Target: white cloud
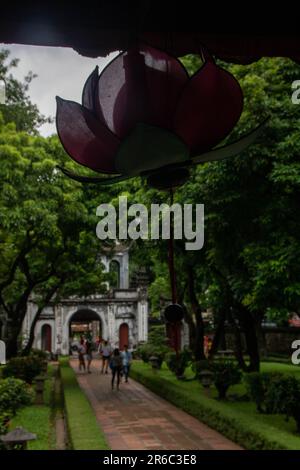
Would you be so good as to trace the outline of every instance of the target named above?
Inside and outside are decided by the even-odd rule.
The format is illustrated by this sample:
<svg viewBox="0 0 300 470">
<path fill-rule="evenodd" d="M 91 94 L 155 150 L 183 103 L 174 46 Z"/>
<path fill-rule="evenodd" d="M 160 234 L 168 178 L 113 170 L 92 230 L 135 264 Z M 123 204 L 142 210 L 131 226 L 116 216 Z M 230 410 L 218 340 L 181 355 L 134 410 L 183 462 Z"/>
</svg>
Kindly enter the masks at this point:
<svg viewBox="0 0 300 470">
<path fill-rule="evenodd" d="M 65 99 L 81 102 L 82 88 L 88 76 L 98 64 L 100 72 L 105 66 L 117 53 L 114 53 L 104 58 L 98 58 L 94 59 L 81 56 L 71 48 L 64 48 L 37 46 L 0 44 L 0 48 L 5 48 L 11 50 L 11 58 L 20 58 L 19 66 L 12 73 L 17 79 L 22 80 L 29 70 L 38 75 L 32 82 L 30 86 L 29 93 L 31 101 L 36 104 L 43 115 L 54 117 L 56 112 L 56 105 L 55 96 L 57 95 Z M 46 136 L 56 132 L 55 123 L 51 124 L 46 124 L 39 129 L 42 135 Z"/>
</svg>

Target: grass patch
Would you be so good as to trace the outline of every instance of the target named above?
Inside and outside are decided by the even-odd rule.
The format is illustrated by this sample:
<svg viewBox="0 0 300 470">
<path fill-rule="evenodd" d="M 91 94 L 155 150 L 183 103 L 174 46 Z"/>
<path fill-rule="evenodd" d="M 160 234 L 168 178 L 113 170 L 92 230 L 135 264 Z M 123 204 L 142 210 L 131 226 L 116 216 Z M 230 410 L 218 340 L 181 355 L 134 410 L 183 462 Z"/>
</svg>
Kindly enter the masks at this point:
<svg viewBox="0 0 300 470">
<path fill-rule="evenodd" d="M 51 450 L 55 449 L 55 430 L 52 418 L 52 412 L 54 385 L 54 369 L 52 365 L 48 365 L 47 378 L 45 382 L 44 395 L 44 405 L 33 405 L 20 409 L 10 423 L 9 429 L 13 430 L 15 427 L 20 426 L 37 435 L 37 440 L 28 443 L 28 450 Z"/>
<path fill-rule="evenodd" d="M 70 444 L 73 450 L 104 450 L 109 448 L 105 440 L 105 437 L 97 421 L 92 408 L 87 398 L 80 388 L 73 370 L 70 366 L 68 358 L 60 358 L 60 369 L 63 392 L 64 396 L 65 412 L 67 422 Z"/>
<path fill-rule="evenodd" d="M 226 401 L 216 400 L 217 392 L 213 386 L 211 397 L 206 396 L 200 383 L 196 380 L 192 380 L 193 374 L 189 368 L 186 375 L 187 381 L 178 381 L 164 363 L 161 370 L 153 372 L 150 366 L 139 361 L 134 361 L 131 370 L 131 376 L 157 394 L 210 426 L 246 449 L 257 450 L 287 449 L 292 450 L 300 449 L 300 435 L 295 434 L 296 426 L 294 418 L 286 422 L 284 415 L 263 415 L 256 412 L 255 404 L 245 399 L 246 390 L 244 383 L 231 387 Z M 262 363 L 261 370 L 265 372 L 274 371 L 293 374 L 300 378 L 300 367 L 285 364 L 269 363 Z"/>
</svg>

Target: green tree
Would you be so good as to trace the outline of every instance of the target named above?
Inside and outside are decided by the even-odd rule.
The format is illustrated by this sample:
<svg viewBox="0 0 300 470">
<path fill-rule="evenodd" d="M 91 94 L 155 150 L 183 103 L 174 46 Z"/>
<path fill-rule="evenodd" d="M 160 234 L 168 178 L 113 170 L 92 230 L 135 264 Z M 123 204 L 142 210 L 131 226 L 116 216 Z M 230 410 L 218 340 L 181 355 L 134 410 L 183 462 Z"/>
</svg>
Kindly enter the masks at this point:
<svg viewBox="0 0 300 470">
<path fill-rule="evenodd" d="M 300 226 L 298 217 L 300 169 L 299 161 L 300 107 L 291 103 L 291 85 L 294 80 L 299 79 L 300 67 L 289 59 L 275 58 L 265 58 L 249 65 L 220 64 L 234 74 L 241 84 L 245 101 L 243 113 L 237 126 L 226 141 L 231 141 L 248 132 L 266 117 L 270 117 L 259 140 L 240 155 L 227 161 L 213 162 L 199 166 L 191 172 L 191 177 L 183 187 L 176 190 L 174 200 L 181 203 L 205 203 L 205 246 L 200 252 L 187 253 L 180 241 L 175 242 L 175 258 L 179 300 L 185 307 L 185 318 L 189 325 L 194 352 L 198 358 L 203 354 L 203 338 L 204 328 L 202 313 L 206 307 L 213 307 L 216 330 L 213 351 L 216 351 L 223 336 L 225 322 L 229 322 L 234 330 L 237 360 L 245 370 L 258 370 L 261 352 L 264 348 L 261 321 L 266 314 L 286 318 L 289 311 L 299 311 L 300 290 L 299 243 Z M 146 262 L 152 273 L 152 283 L 149 290 L 151 303 L 157 308 L 160 295 L 166 296 L 168 287 L 167 264 L 167 241 L 162 241 L 143 243 L 144 249 L 139 245 L 137 258 Z M 147 205 L 153 203 L 168 202 L 168 193 L 154 191 L 138 180 L 128 184 L 132 198 Z M 191 74 L 202 64 L 197 56 L 189 56 L 183 61 Z M 245 334 L 250 363 L 246 364 L 243 356 L 241 332 Z"/>
<path fill-rule="evenodd" d="M 237 127 L 229 138 L 231 140 L 248 131 L 269 114 L 270 118 L 260 139 L 242 154 L 230 160 L 205 164 L 196 169 L 192 177 L 181 191 L 183 196 L 190 194 L 194 200 L 205 204 L 206 227 L 204 248 L 206 275 L 212 286 L 218 285 L 214 292 L 224 292 L 221 298 L 218 293 L 219 310 L 225 309 L 228 317 L 232 317 L 245 333 L 250 360 L 249 369 L 257 370 L 259 366 L 259 353 L 262 345 L 261 320 L 269 309 L 285 314 L 289 311 L 299 310 L 299 242 L 299 220 L 298 216 L 300 167 L 299 162 L 300 108 L 291 102 L 291 83 L 299 77 L 300 67 L 287 59 L 264 59 L 250 65 L 225 65 L 239 81 L 243 89 L 245 100 L 244 111 Z M 240 355 L 239 360 L 246 367 Z"/>
<path fill-rule="evenodd" d="M 92 212 L 86 199 L 86 194 L 81 185 L 73 182 L 56 170 L 56 165 L 64 162 L 67 158 L 56 137 L 46 139 L 36 136 L 31 136 L 24 132 L 17 131 L 14 123 L 4 124 L 3 118 L 0 122 L 0 156 L 1 160 L 0 175 L 0 229 L 1 239 L 0 250 L 0 300 L 1 312 L 6 315 L 8 321 L 7 356 L 16 355 L 18 348 L 18 340 L 27 308 L 27 302 L 31 296 L 35 299 L 39 307 L 35 322 L 43 308 L 51 298 L 58 301 L 61 296 L 74 294 L 86 295 L 103 290 L 102 264 L 99 259 L 101 245 L 95 234 L 96 221 L 95 208 Z M 33 342 L 33 329 L 25 353 Z"/>
<path fill-rule="evenodd" d="M 6 87 L 6 100 L 5 104 L 0 104 L 0 113 L 1 111 L 5 123 L 14 122 L 17 130 L 24 131 L 31 133 L 37 133 L 38 128 L 43 124 L 47 122 L 51 122 L 51 119 L 42 115 L 39 111 L 37 106 L 31 102 L 28 93 L 29 88 L 32 81 L 36 76 L 33 72 L 28 72 L 22 83 L 13 77 L 12 71 L 18 66 L 19 59 L 14 58 L 10 60 L 10 51 L 6 49 L 0 49 L 0 79 L 4 80 Z"/>
</svg>

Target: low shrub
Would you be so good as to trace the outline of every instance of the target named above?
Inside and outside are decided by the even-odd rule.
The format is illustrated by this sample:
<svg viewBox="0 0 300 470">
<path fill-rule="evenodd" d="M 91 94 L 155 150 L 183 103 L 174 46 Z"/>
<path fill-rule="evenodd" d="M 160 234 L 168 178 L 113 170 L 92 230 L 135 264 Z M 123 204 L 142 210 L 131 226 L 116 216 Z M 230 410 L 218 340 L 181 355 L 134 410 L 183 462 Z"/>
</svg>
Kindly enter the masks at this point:
<svg viewBox="0 0 300 470">
<path fill-rule="evenodd" d="M 233 362 L 229 360 L 223 359 L 211 363 L 210 369 L 213 373 L 213 380 L 214 384 L 218 391 L 219 399 L 225 399 L 228 388 L 232 385 L 240 383 L 242 377 L 242 373 L 238 366 Z"/>
<path fill-rule="evenodd" d="M 192 359 L 192 353 L 186 348 L 185 348 L 177 354 L 175 353 L 177 352 L 170 352 L 166 354 L 165 359 L 166 363 L 168 367 L 176 376 L 177 377 L 182 377 L 184 374 L 185 370 L 190 363 Z"/>
<path fill-rule="evenodd" d="M 140 345 L 136 351 L 136 356 L 142 359 L 145 364 L 149 362 L 150 357 L 155 356 L 158 360 L 158 366 L 161 367 L 161 365 L 164 360 L 167 353 L 171 352 L 171 349 L 167 345 L 167 341 L 165 331 L 165 325 L 155 325 L 157 326 L 152 326 L 149 332 L 148 338 L 148 342 Z"/>
<path fill-rule="evenodd" d="M 16 413 L 17 410 L 22 407 L 31 404 L 34 398 L 34 393 L 31 389 L 30 386 L 23 381 L 19 379 L 11 378 L 7 378 L 0 381 L 0 435 L 5 435 L 8 431 L 8 426 L 11 419 Z M 5 447 L 0 441 L 0 451 Z"/>
<path fill-rule="evenodd" d="M 140 358 L 143 362 L 148 363 L 149 361 L 149 352 L 148 345 L 146 342 L 145 344 L 138 346 L 138 347 L 135 352 L 135 356 L 136 358 Z"/>
<path fill-rule="evenodd" d="M 170 352 L 170 350 L 167 346 L 161 345 L 160 346 L 155 344 L 149 343 L 145 343 L 145 344 L 139 347 L 137 351 L 137 355 L 146 363 L 150 363 L 149 362 L 150 357 L 154 356 L 158 358 L 158 362 L 159 366 L 160 367 L 165 358 L 166 354 Z"/>
<path fill-rule="evenodd" d="M 10 377 L 0 381 L 0 413 L 7 413 L 11 415 L 15 414 L 17 409 L 23 406 L 31 404 L 34 398 L 34 392 L 23 380 Z"/>
<path fill-rule="evenodd" d="M 12 416 L 12 415 L 6 412 L 2 411 L 0 411 L 0 435 L 3 435 L 7 433 L 8 429 L 9 422 Z M 3 446 L 0 440 L 0 449 L 1 451 L 4 447 L 4 444 Z"/>
<path fill-rule="evenodd" d="M 30 353 L 30 357 L 31 356 L 37 357 L 45 361 L 46 360 L 48 360 L 49 356 L 50 353 L 47 351 L 45 351 L 37 349 L 32 349 Z"/>
<path fill-rule="evenodd" d="M 8 364 L 4 367 L 2 376 L 3 378 L 12 377 L 18 378 L 30 384 L 32 383 L 34 378 L 42 372 L 44 367 L 44 359 L 33 355 L 29 356 L 23 357 L 17 357 L 11 358 Z"/>
<path fill-rule="evenodd" d="M 280 413 L 285 414 L 288 418 L 292 417 L 295 419 L 297 427 L 297 432 L 300 433 L 300 380 L 292 376 L 281 376 L 283 377 L 278 377 L 271 381 L 269 388 L 266 393 L 266 401 L 272 409 L 272 413 Z"/>
<path fill-rule="evenodd" d="M 150 329 L 148 336 L 148 343 L 159 346 L 162 345 L 166 345 L 166 329 L 165 325 L 152 325 Z"/>
<path fill-rule="evenodd" d="M 253 372 L 245 375 L 244 379 L 245 381 L 247 392 L 250 398 L 256 404 L 257 412 L 269 414 L 274 412 L 272 400 L 268 396 L 268 391 L 273 381 L 281 378 L 282 374 L 274 372 L 265 373 Z"/>
</svg>

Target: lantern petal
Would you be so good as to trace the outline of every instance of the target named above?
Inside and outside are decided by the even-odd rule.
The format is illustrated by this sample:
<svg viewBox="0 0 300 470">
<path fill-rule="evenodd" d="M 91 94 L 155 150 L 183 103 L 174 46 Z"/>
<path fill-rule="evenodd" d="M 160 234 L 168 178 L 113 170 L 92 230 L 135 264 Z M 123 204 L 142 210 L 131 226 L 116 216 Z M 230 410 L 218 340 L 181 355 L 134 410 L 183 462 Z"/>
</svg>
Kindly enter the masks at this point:
<svg viewBox="0 0 300 470">
<path fill-rule="evenodd" d="M 148 101 L 149 105 L 148 110 L 149 114 L 146 123 L 171 130 L 173 126 L 173 120 L 179 97 L 185 85 L 189 79 L 187 72 L 181 63 L 177 58 L 171 56 L 165 52 L 151 47 L 147 45 L 141 45 L 141 52 L 144 54 L 146 67 L 147 91 Z"/>
<path fill-rule="evenodd" d="M 269 118 L 268 118 L 259 125 L 259 126 L 238 140 L 232 143 L 222 147 L 216 148 L 210 151 L 193 158 L 192 159 L 193 164 L 197 164 L 205 162 L 214 161 L 225 159 L 235 156 L 247 149 L 247 147 L 254 143 L 261 133 L 265 125 Z"/>
<path fill-rule="evenodd" d="M 56 167 L 61 170 L 65 175 L 74 180 L 79 182 L 96 184 L 107 185 L 115 183 L 126 180 L 130 178 L 130 176 L 123 175 L 119 175 L 112 177 L 92 177 L 80 175 L 78 175 L 62 167 L 58 166 Z"/>
<path fill-rule="evenodd" d="M 56 123 L 58 135 L 67 153 L 78 163 L 99 172 L 108 173 L 116 173 L 114 165 L 114 156 L 119 146 L 119 142 L 118 138 L 96 119 L 92 113 L 77 103 L 65 100 L 57 97 L 57 106 Z"/>
<path fill-rule="evenodd" d="M 188 79 L 187 73 L 180 62 L 166 53 L 142 44 L 139 48 L 134 48 L 120 54 L 100 74 L 98 85 L 98 95 L 100 107 L 100 119 L 102 115 L 108 127 L 121 138 L 125 137 L 135 126 L 139 122 L 145 123 L 171 129 L 173 117 L 181 90 Z"/>
<path fill-rule="evenodd" d="M 93 113 L 96 114 L 96 107 L 98 103 L 97 104 L 96 95 L 97 86 L 99 75 L 99 70 L 97 65 L 94 70 L 89 76 L 85 83 L 82 94 L 82 105 Z"/>
<path fill-rule="evenodd" d="M 243 106 L 243 96 L 239 83 L 230 73 L 219 67 L 210 59 L 202 67 L 189 81 L 185 87 L 179 100 L 174 119 L 174 131 L 183 139 L 190 149 L 192 155 L 205 152 L 215 146 L 227 136 L 233 128 L 238 120 L 241 114 Z"/>
<path fill-rule="evenodd" d="M 184 142 L 173 133 L 164 129 L 140 123 L 134 129 L 123 141 L 119 148 L 115 158 L 115 166 L 118 173 L 134 176 L 169 165 L 180 162 L 183 163 L 189 159 L 189 152 Z"/>
</svg>

